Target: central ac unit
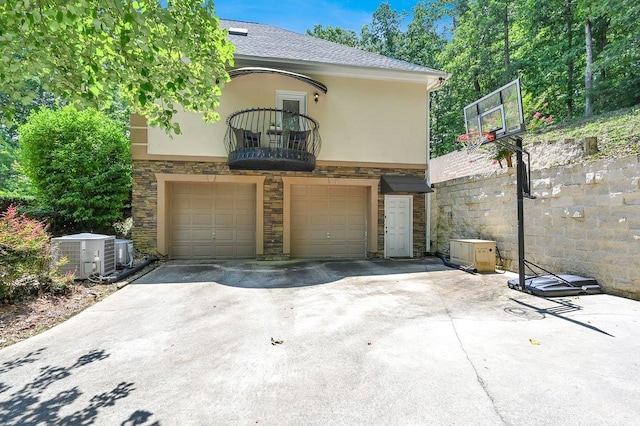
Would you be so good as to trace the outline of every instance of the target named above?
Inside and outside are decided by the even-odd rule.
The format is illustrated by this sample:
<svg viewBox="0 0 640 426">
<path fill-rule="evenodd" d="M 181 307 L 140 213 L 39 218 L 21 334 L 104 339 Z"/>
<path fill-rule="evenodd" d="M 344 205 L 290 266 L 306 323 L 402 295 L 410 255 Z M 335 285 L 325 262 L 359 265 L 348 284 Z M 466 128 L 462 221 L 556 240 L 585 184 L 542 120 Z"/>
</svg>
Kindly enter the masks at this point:
<svg viewBox="0 0 640 426">
<path fill-rule="evenodd" d="M 108 276 L 116 271 L 115 242 L 115 237 L 106 235 L 86 233 L 83 233 L 53 238 L 52 237 L 51 241 L 57 253 L 58 258 L 65 257 L 68 262 L 60 268 L 63 273 L 73 272 L 75 279 L 86 279 L 92 276 Z"/>
</svg>

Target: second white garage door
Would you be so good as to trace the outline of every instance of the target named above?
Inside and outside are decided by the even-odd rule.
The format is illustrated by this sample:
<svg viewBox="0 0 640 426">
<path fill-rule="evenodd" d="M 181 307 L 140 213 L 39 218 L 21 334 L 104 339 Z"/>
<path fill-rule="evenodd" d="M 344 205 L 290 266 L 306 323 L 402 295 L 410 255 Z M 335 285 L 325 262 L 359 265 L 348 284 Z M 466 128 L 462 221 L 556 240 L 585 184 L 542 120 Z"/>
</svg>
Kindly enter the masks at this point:
<svg viewBox="0 0 640 426">
<path fill-rule="evenodd" d="M 291 185 L 291 207 L 290 211 L 291 231 L 290 239 L 291 243 L 291 256 L 301 258 L 338 257 L 351 258 L 366 258 L 367 222 L 367 191 L 365 187 L 309 185 Z"/>
<path fill-rule="evenodd" d="M 256 189 L 255 184 L 222 183 L 176 183 L 171 184 L 169 203 L 169 257 L 175 259 L 251 258 L 256 257 L 255 223 L 256 219 L 255 209 Z"/>
</svg>

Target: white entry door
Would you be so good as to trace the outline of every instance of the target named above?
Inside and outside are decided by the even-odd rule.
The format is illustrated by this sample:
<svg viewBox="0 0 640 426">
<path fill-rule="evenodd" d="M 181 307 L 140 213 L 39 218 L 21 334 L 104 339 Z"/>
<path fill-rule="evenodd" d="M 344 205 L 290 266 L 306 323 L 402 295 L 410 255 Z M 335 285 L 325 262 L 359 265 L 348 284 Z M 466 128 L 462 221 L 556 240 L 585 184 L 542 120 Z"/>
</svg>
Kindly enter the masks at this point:
<svg viewBox="0 0 640 426">
<path fill-rule="evenodd" d="M 384 257 L 413 257 L 413 248 L 412 244 L 413 240 L 412 218 L 413 206 L 413 196 L 409 195 L 385 195 L 385 216 L 384 223 L 385 229 L 384 252 Z"/>
</svg>

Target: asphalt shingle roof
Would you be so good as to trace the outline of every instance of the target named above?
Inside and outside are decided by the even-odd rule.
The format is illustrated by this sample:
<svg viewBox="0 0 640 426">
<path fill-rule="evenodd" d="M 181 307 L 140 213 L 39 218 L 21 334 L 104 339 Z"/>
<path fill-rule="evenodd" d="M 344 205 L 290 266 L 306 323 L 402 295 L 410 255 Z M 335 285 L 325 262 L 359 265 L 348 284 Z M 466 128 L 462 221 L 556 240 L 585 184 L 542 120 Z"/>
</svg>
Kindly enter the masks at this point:
<svg viewBox="0 0 640 426">
<path fill-rule="evenodd" d="M 242 28 L 248 30 L 247 36 L 229 34 L 228 38 L 236 47 L 236 55 L 251 56 L 278 60 L 330 64 L 357 67 L 433 74 L 442 72 L 429 68 L 390 58 L 377 54 L 345 46 L 332 42 L 269 25 L 240 21 L 220 19 L 222 28 Z"/>
</svg>

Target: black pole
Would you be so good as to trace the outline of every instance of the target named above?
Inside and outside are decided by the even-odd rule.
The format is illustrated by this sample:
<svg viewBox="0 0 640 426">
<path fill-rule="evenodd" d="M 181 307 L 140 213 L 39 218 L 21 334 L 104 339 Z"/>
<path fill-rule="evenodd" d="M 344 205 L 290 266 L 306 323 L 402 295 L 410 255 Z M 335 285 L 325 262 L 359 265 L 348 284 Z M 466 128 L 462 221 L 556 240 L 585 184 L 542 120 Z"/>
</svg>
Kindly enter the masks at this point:
<svg viewBox="0 0 640 426">
<path fill-rule="evenodd" d="M 524 177 L 525 169 L 523 166 L 523 146 L 521 137 L 516 138 L 516 145 L 518 148 L 516 152 L 517 170 L 516 168 L 517 199 L 518 240 L 519 282 L 522 292 L 525 290 L 525 255 L 524 232 L 524 206 L 523 202 L 524 184 Z"/>
</svg>

